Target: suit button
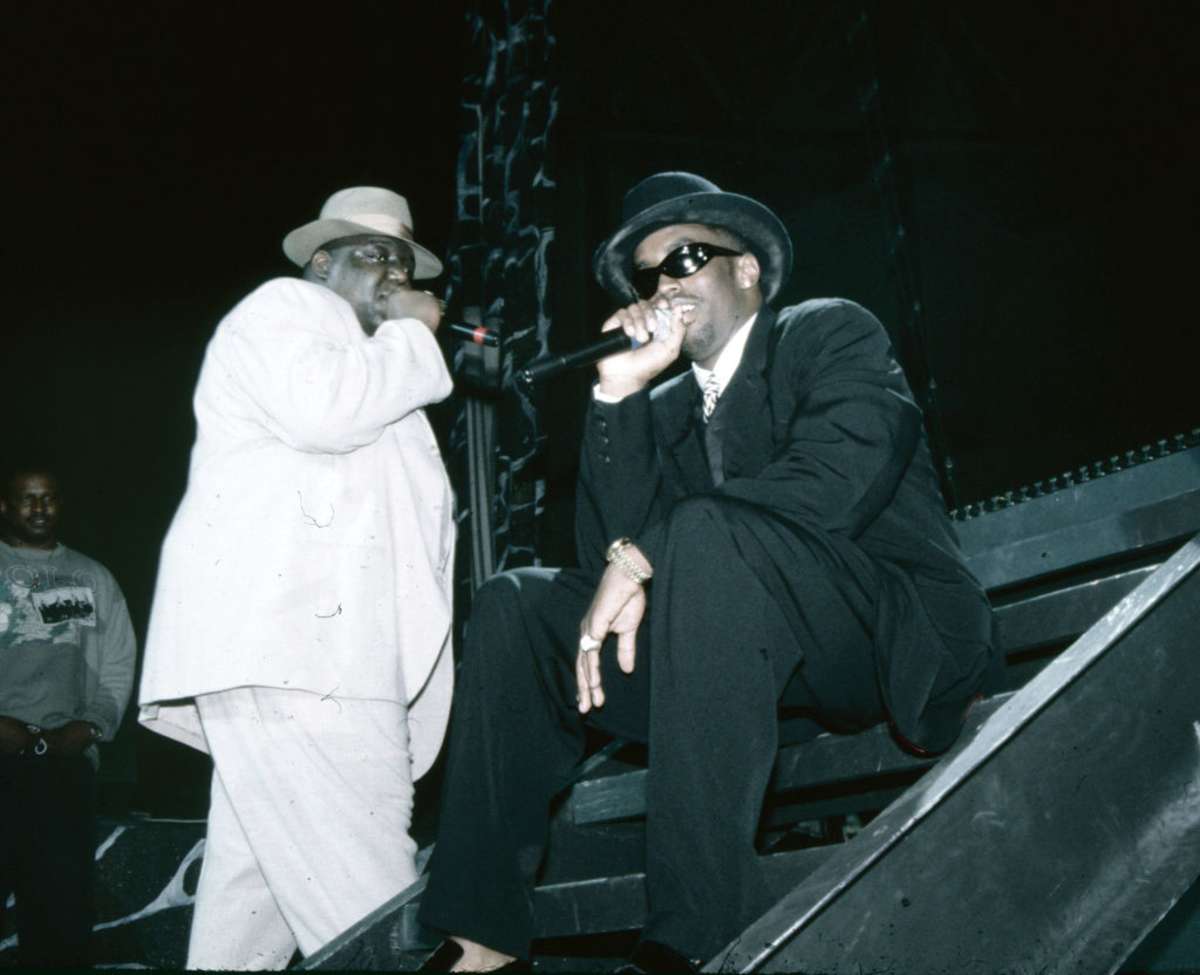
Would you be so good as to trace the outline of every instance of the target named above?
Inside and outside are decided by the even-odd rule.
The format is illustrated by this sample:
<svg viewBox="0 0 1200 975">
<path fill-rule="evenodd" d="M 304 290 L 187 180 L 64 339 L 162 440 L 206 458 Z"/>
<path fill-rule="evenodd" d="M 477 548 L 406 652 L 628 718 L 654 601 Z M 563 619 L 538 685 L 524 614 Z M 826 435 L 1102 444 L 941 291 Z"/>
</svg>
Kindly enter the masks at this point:
<svg viewBox="0 0 1200 975">
<path fill-rule="evenodd" d="M 605 464 L 611 464 L 611 456 L 607 454 L 603 454 L 602 459 Z"/>
<path fill-rule="evenodd" d="M 606 446 L 610 444 L 610 439 L 607 435 L 603 434 L 600 437 L 601 443 Z"/>
</svg>

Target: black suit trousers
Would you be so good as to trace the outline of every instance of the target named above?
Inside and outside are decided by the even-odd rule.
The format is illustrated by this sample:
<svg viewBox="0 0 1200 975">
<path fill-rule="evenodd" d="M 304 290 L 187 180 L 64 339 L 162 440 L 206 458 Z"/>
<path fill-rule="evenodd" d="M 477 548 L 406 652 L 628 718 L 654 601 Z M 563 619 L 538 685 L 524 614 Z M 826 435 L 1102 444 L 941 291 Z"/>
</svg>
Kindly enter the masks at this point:
<svg viewBox="0 0 1200 975">
<path fill-rule="evenodd" d="M 522 569 L 496 576 L 476 593 L 454 704 L 438 839 L 421 913 L 423 923 L 517 956 L 527 956 L 532 935 L 531 892 L 546 840 L 550 803 L 582 756 L 586 724 L 648 744 L 646 848 L 649 916 L 644 934 L 694 958 L 713 955 L 770 906 L 754 847 L 755 833 L 777 746 L 780 696 L 844 727 L 866 727 L 884 718 L 872 638 L 878 576 L 869 559 L 848 540 L 782 523 L 747 504 L 706 495 L 685 499 L 672 510 L 638 638 L 637 664 L 631 676 L 619 671 L 611 638 L 600 653 L 606 703 L 583 718 L 577 711 L 574 666 L 580 624 L 597 582 L 581 570 Z"/>
</svg>

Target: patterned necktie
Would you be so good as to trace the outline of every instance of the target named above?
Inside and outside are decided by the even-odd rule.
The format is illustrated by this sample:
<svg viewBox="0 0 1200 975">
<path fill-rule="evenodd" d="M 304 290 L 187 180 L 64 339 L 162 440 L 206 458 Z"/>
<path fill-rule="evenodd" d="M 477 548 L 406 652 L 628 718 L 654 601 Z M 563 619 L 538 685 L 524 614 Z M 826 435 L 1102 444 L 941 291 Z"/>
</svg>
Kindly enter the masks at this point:
<svg viewBox="0 0 1200 975">
<path fill-rule="evenodd" d="M 702 409 L 703 419 L 707 423 L 715 409 L 720 394 L 719 381 L 715 373 L 708 377 L 702 389 Z"/>
</svg>

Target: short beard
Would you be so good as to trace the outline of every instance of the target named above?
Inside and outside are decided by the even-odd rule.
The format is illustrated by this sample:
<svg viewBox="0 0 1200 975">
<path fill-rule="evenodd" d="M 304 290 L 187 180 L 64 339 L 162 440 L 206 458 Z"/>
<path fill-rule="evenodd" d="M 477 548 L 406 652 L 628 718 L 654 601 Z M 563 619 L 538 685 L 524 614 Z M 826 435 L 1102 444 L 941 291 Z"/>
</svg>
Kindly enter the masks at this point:
<svg viewBox="0 0 1200 975">
<path fill-rule="evenodd" d="M 687 331 L 682 341 L 682 351 L 689 360 L 694 362 L 705 357 L 712 345 L 714 330 L 710 322 L 701 323 L 696 331 Z"/>
</svg>

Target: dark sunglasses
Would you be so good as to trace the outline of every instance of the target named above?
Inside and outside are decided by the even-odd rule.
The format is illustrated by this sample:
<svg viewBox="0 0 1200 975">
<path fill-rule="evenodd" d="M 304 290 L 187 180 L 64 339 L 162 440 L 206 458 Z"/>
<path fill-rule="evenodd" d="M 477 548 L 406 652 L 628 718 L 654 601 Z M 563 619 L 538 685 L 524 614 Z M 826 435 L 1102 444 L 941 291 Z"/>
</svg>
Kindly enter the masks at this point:
<svg viewBox="0 0 1200 975">
<path fill-rule="evenodd" d="M 651 298 L 657 292 L 659 275 L 664 274 L 673 279 L 680 279 L 688 277 L 700 271 L 715 257 L 728 256 L 740 256 L 744 253 L 728 249 L 711 243 L 695 242 L 683 245 L 670 252 L 660 264 L 654 267 L 635 268 L 632 273 L 631 282 L 636 295 L 643 300 Z"/>
</svg>

